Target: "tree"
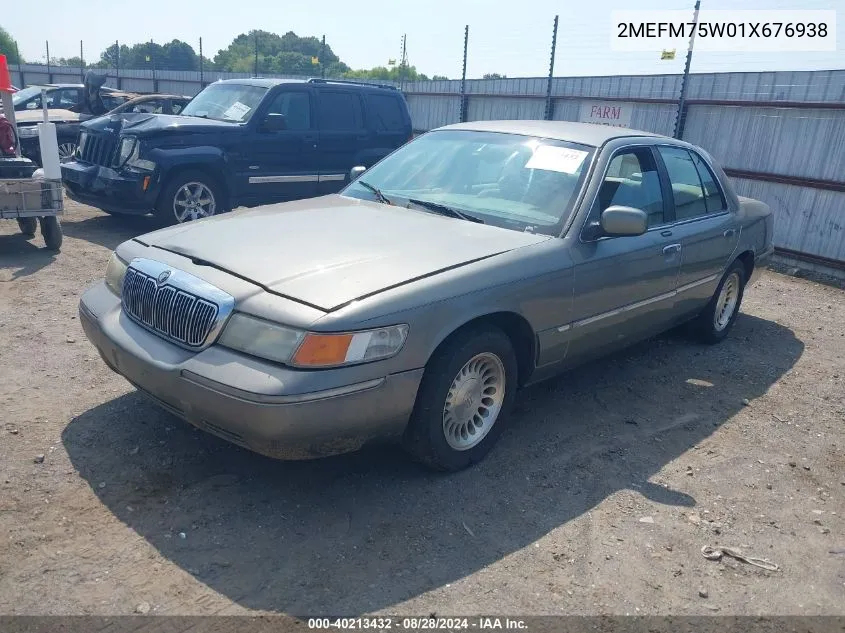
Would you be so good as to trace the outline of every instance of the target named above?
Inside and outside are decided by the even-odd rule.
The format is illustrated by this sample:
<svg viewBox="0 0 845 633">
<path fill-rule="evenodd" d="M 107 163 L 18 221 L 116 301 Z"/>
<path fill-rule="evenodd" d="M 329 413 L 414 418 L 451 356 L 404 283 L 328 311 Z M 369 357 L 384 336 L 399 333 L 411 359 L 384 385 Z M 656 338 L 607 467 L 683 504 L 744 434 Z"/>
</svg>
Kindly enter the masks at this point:
<svg viewBox="0 0 845 633">
<path fill-rule="evenodd" d="M 437 74 L 433 75 L 431 79 L 434 80 L 446 80 L 450 79 L 446 76 L 442 75 L 435 75 Z"/>
<path fill-rule="evenodd" d="M 310 75 L 321 74 L 325 67 L 327 76 L 333 72 L 346 72 L 350 68 L 341 62 L 328 44 L 324 46 L 321 39 L 312 36 L 301 37 L 290 31 L 281 36 L 275 33 L 261 30 L 254 30 L 247 33 L 238 35 L 226 49 L 220 50 L 214 58 L 215 65 L 218 70 L 237 72 L 254 72 L 256 48 L 258 52 L 258 71 L 285 74 L 299 74 Z M 319 61 L 315 64 L 311 61 L 315 58 Z"/>
<path fill-rule="evenodd" d="M 497 73 L 487 73 L 483 75 L 483 79 L 506 79 L 507 77 L 506 75 Z"/>
<path fill-rule="evenodd" d="M 18 55 L 14 39 L 12 37 L 6 30 L 0 27 L 0 54 L 6 55 L 8 64 L 13 64 L 22 63 L 23 61 Z"/>
<path fill-rule="evenodd" d="M 55 66 L 63 66 L 79 68 L 84 66 L 82 58 L 78 56 L 67 58 L 51 58 L 50 63 Z"/>
<path fill-rule="evenodd" d="M 414 66 L 395 66 L 390 68 L 382 66 L 378 66 L 368 70 L 367 69 L 353 70 L 344 73 L 344 78 L 359 79 L 371 79 L 386 80 L 396 82 L 403 80 L 410 81 L 429 80 L 426 75 L 418 72 Z"/>
</svg>

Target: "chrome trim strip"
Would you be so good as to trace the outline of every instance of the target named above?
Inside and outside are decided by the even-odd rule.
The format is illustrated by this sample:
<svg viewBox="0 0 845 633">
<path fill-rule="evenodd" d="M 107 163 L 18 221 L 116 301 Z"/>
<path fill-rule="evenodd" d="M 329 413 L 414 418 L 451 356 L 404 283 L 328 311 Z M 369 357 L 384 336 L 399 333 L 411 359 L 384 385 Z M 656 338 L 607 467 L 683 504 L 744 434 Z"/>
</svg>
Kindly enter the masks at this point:
<svg viewBox="0 0 845 633">
<path fill-rule="evenodd" d="M 213 380 L 186 370 L 180 370 L 182 378 L 198 386 L 212 390 L 219 394 L 255 404 L 276 404 L 280 405 L 310 402 L 359 393 L 380 387 L 386 381 L 386 377 L 377 378 L 367 381 L 330 389 L 300 394 L 284 395 L 269 395 L 245 391 Z"/>
<path fill-rule="evenodd" d="M 711 282 L 719 278 L 721 276 L 718 274 L 714 274 L 707 277 L 681 286 L 677 289 L 676 293 L 681 293 L 694 288 L 701 285 Z"/>
<path fill-rule="evenodd" d="M 322 174 L 318 176 L 319 182 L 342 181 L 346 179 L 346 174 L 341 173 L 339 174 Z"/>
<path fill-rule="evenodd" d="M 601 320 L 607 318 L 611 317 L 672 298 L 681 293 L 687 291 L 704 284 L 709 283 L 719 278 L 720 274 L 714 274 L 709 276 L 684 285 L 674 290 L 605 312 L 557 327 L 557 331 L 561 333 L 565 332 L 573 328 L 582 327 Z"/>
<path fill-rule="evenodd" d="M 291 183 L 314 182 L 319 182 L 319 175 L 315 174 L 309 174 L 307 175 L 289 175 L 267 176 L 253 176 L 248 179 L 249 184 L 278 183 Z"/>
</svg>

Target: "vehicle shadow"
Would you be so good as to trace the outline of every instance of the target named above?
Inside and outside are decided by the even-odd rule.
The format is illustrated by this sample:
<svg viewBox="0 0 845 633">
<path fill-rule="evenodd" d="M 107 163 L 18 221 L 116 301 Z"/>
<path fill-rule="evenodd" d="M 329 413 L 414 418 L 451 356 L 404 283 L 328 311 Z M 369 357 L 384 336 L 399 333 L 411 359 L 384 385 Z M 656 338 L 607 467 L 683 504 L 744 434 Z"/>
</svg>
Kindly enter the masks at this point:
<svg viewBox="0 0 845 633">
<path fill-rule="evenodd" d="M 57 255 L 54 251 L 44 248 L 40 236 L 29 238 L 19 233 L 0 235 L 0 269 L 7 268 L 13 271 L 10 280 L 16 280 L 33 274 L 53 263 Z"/>
<path fill-rule="evenodd" d="M 512 423 L 488 458 L 470 470 L 450 475 L 432 474 L 411 463 L 397 448 L 372 448 L 356 454 L 308 462 L 279 462 L 263 458 L 198 431 L 163 412 L 135 392 L 101 405 L 75 418 L 63 431 L 63 442 L 74 465 L 106 507 L 175 564 L 243 607 L 303 616 L 319 613 L 360 614 L 388 607 L 467 576 L 523 548 L 588 511 L 618 490 L 633 489 L 659 504 L 692 507 L 697 501 L 683 492 L 648 481 L 665 466 L 712 434 L 749 400 L 763 395 L 801 356 L 804 346 L 789 329 L 772 322 L 741 314 L 730 337 L 719 346 L 699 346 L 670 333 L 526 390 L 519 396 Z"/>
<path fill-rule="evenodd" d="M 104 213 L 76 221 L 68 219 L 63 220 L 62 227 L 65 236 L 90 242 L 114 250 L 120 243 L 137 236 L 162 228 L 161 222 L 156 218 L 150 215 L 109 215 Z"/>
</svg>

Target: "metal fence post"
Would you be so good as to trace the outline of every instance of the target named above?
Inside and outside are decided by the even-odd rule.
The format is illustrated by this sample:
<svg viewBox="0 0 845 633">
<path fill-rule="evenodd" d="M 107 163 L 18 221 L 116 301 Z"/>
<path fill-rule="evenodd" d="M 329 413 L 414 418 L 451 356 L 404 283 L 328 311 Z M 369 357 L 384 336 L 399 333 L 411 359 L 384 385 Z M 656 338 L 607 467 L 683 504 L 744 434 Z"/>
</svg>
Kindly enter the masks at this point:
<svg viewBox="0 0 845 633">
<path fill-rule="evenodd" d="M 152 39 L 150 41 L 150 59 L 152 68 L 152 72 L 153 92 L 155 93 L 159 92 L 158 81 L 156 75 L 156 65 L 154 53 L 154 43 Z"/>
<path fill-rule="evenodd" d="M 45 41 L 46 47 L 47 72 L 48 76 L 48 83 L 53 83 L 53 78 L 51 69 L 50 58 L 49 45 L 49 41 Z"/>
<path fill-rule="evenodd" d="M 548 120 L 553 120 L 553 112 L 552 87 L 554 67 L 556 48 L 556 41 L 557 37 L 559 16 L 557 14 L 554 19 L 553 35 L 552 39 L 549 71 L 546 96 L 545 119 Z"/>
<path fill-rule="evenodd" d="M 683 135 L 686 117 L 686 94 L 688 86 L 690 68 L 700 7 L 700 0 L 696 0 L 694 11 L 693 24 L 693 31 L 690 39 L 680 91 L 674 134 L 674 138 L 681 139 Z"/>
<path fill-rule="evenodd" d="M 20 87 L 22 88 L 26 87 L 25 79 L 23 69 L 22 71 L 21 58 L 19 52 L 18 45 L 16 41 L 14 42 L 18 68 L 18 72 L 20 76 Z"/>
<path fill-rule="evenodd" d="M 84 82 L 85 66 L 83 47 L 83 42 L 84 41 L 80 40 L 80 77 L 83 83 Z"/>
<path fill-rule="evenodd" d="M 258 48 L 258 32 L 256 29 L 254 40 L 254 77 L 258 77 L 258 63 L 259 65 L 258 56 L 259 53 Z"/>
<path fill-rule="evenodd" d="M 460 89 L 461 98 L 460 105 L 460 110 L 459 119 L 461 123 L 466 121 L 468 106 L 466 93 L 465 89 L 468 45 L 468 40 L 469 26 L 465 25 L 465 31 L 463 57 L 462 75 Z"/>
<path fill-rule="evenodd" d="M 200 91 L 205 87 L 204 82 L 204 62 L 203 55 L 202 36 L 199 39 L 199 54 L 200 60 L 199 58 L 200 81 Z"/>
<path fill-rule="evenodd" d="M 120 51 L 119 42 L 117 39 L 115 43 L 116 49 L 115 61 L 116 69 L 116 86 L 119 91 L 121 89 L 120 66 Z"/>
</svg>

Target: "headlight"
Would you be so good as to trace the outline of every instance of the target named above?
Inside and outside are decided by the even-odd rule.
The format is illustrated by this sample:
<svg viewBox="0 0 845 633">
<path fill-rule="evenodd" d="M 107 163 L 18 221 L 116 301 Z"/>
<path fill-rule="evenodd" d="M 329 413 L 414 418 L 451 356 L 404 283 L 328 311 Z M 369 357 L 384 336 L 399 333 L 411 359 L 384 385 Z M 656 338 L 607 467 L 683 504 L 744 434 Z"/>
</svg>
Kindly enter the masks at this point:
<svg viewBox="0 0 845 633">
<path fill-rule="evenodd" d="M 18 128 L 18 132 L 19 138 L 31 138 L 39 136 L 39 131 L 37 125 L 29 125 L 27 126 L 22 126 Z"/>
<path fill-rule="evenodd" d="M 105 278 L 105 282 L 108 288 L 118 296 L 121 296 L 122 292 L 123 283 L 128 264 L 122 260 L 113 252 L 106 268 Z"/>
<path fill-rule="evenodd" d="M 278 362 L 304 368 L 325 368 L 354 364 L 388 358 L 399 352 L 404 344 L 409 328 L 404 324 L 364 331 L 333 334 L 309 333 L 286 327 L 243 314 L 234 314 L 221 336 L 220 344 L 246 353 Z"/>
<path fill-rule="evenodd" d="M 116 166 L 119 167 L 124 165 L 130 157 L 135 149 L 138 140 L 134 137 L 121 137 L 118 154 L 116 161 Z"/>
</svg>

